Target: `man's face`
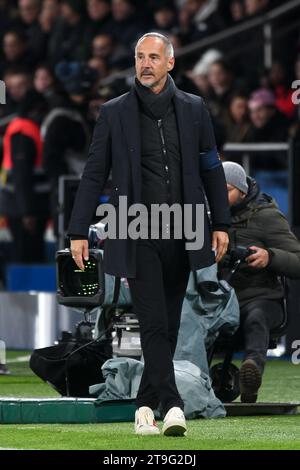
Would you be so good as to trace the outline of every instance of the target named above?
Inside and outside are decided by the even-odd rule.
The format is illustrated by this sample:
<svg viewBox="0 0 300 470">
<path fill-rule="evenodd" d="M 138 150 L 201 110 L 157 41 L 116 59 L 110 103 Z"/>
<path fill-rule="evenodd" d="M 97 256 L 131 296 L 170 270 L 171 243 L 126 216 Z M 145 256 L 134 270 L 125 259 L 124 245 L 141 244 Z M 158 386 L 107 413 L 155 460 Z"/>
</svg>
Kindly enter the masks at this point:
<svg viewBox="0 0 300 470">
<path fill-rule="evenodd" d="M 99 35 L 94 38 L 93 43 L 93 57 L 104 59 L 108 58 L 112 53 L 113 51 L 113 44 L 111 38 L 107 35 Z"/>
<path fill-rule="evenodd" d="M 30 88 L 31 86 L 31 81 L 29 77 L 26 75 L 20 74 L 18 75 L 12 75 L 7 78 L 4 79 L 6 83 L 8 92 L 12 99 L 17 102 L 21 100 L 25 95 Z"/>
<path fill-rule="evenodd" d="M 53 84 L 53 79 L 51 75 L 48 70 L 43 68 L 40 68 L 36 70 L 34 78 L 34 86 L 36 90 L 40 93 L 45 93 Z"/>
<path fill-rule="evenodd" d="M 110 13 L 110 5 L 106 1 L 98 0 L 88 0 L 87 5 L 88 12 L 89 16 L 93 21 L 97 21 L 101 20 Z"/>
<path fill-rule="evenodd" d="M 36 0 L 19 0 L 19 9 L 22 20 L 27 24 L 30 24 L 37 20 L 39 13 L 39 2 Z"/>
<path fill-rule="evenodd" d="M 270 0 L 245 0 L 244 4 L 245 6 L 246 14 L 250 16 L 256 14 L 262 10 L 263 10 L 264 7 L 268 5 L 269 1 Z"/>
<path fill-rule="evenodd" d="M 227 71 L 223 68 L 221 64 L 215 63 L 210 66 L 208 76 L 210 84 L 213 88 L 218 88 L 219 86 L 223 87 L 228 85 L 230 80 L 230 77 Z"/>
<path fill-rule="evenodd" d="M 169 25 L 171 25 L 174 19 L 174 14 L 172 10 L 167 8 L 162 8 L 155 13 L 154 16 L 157 26 L 163 29 L 167 29 Z"/>
<path fill-rule="evenodd" d="M 236 97 L 231 101 L 230 106 L 230 112 L 234 120 L 238 123 L 244 120 L 247 116 L 248 108 L 247 103 L 247 99 L 243 97 Z"/>
<path fill-rule="evenodd" d="M 205 4 L 205 0 L 185 0 L 184 7 L 187 9 L 191 16 L 195 15 L 198 11 L 202 5 L 204 2 Z"/>
<path fill-rule="evenodd" d="M 252 109 L 250 109 L 250 118 L 252 123 L 255 127 L 259 129 L 264 127 L 268 122 L 274 113 L 274 111 L 271 107 L 263 106 L 259 106 Z"/>
<path fill-rule="evenodd" d="M 11 33 L 7 33 L 4 37 L 3 44 L 3 49 L 6 59 L 10 61 L 15 61 L 19 59 L 22 55 L 24 53 L 24 49 L 25 49 L 24 45 L 16 34 Z"/>
<path fill-rule="evenodd" d="M 132 14 L 134 10 L 132 5 L 127 1 L 129 0 L 112 0 L 112 12 L 113 16 L 116 21 L 122 21 L 126 19 Z"/>
<path fill-rule="evenodd" d="M 149 88 L 153 88 L 161 82 L 166 79 L 168 72 L 172 70 L 175 62 L 174 58 L 167 56 L 164 42 L 160 38 L 154 37 L 146 37 L 139 45 L 136 52 L 135 65 L 136 71 L 136 75 L 141 84 Z"/>
<path fill-rule="evenodd" d="M 235 187 L 229 184 L 227 184 L 228 197 L 229 205 L 232 206 L 239 204 L 245 197 L 246 195 L 238 189 Z"/>
</svg>

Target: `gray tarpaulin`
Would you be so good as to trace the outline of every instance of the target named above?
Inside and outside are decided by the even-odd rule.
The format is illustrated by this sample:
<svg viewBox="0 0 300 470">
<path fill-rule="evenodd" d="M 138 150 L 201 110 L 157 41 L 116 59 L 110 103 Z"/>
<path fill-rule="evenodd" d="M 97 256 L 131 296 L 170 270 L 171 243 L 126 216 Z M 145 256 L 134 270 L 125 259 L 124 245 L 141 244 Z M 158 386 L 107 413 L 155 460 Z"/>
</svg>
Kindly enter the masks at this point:
<svg viewBox="0 0 300 470">
<path fill-rule="evenodd" d="M 226 415 L 225 409 L 220 401 L 215 397 L 209 377 L 196 366 L 188 361 L 174 361 L 175 377 L 179 393 L 184 402 L 184 410 L 186 418 L 190 419 L 202 417 L 205 418 L 220 418 Z M 142 362 L 129 358 L 122 357 L 108 360 L 102 367 L 103 375 L 105 379 L 104 383 L 91 386 L 90 391 L 91 395 L 96 396 L 101 402 L 110 400 L 133 399 L 136 397 L 144 366 Z M 159 411 L 155 413 L 159 415 Z"/>
<path fill-rule="evenodd" d="M 233 334 L 239 326 L 239 304 L 234 290 L 225 280 L 218 281 L 217 276 L 217 264 L 212 265 L 212 266 L 196 271 L 197 284 L 205 285 L 206 280 L 207 281 L 216 283 L 217 290 L 205 292 L 204 288 L 202 294 L 198 294 L 193 273 L 190 274 L 187 288 L 183 304 L 180 327 L 176 349 L 174 357 L 175 360 L 187 360 L 198 366 L 204 372 L 209 373 L 207 359 L 206 351 L 214 342 L 221 330 L 225 331 L 229 334 Z"/>
</svg>

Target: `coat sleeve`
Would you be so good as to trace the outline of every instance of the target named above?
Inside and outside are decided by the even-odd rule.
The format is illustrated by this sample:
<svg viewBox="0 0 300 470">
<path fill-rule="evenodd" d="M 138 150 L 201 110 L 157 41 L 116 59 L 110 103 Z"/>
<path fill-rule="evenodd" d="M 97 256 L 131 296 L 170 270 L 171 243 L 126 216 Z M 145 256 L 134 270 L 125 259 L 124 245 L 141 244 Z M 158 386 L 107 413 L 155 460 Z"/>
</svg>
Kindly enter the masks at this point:
<svg viewBox="0 0 300 470">
<path fill-rule="evenodd" d="M 82 176 L 76 196 L 68 229 L 68 236 L 75 235 L 79 238 L 81 236 L 86 239 L 88 235 L 89 227 L 96 210 L 100 197 L 109 175 L 111 167 L 111 153 L 110 132 L 109 125 L 106 114 L 106 109 L 102 105 L 100 115 L 95 126 L 91 144 L 89 149 L 87 162 Z"/>
<path fill-rule="evenodd" d="M 200 138 L 200 175 L 205 191 L 211 212 L 212 230 L 216 230 L 227 231 L 231 224 L 230 219 L 230 213 L 226 182 L 223 167 L 220 159 L 217 150 L 213 128 L 210 116 L 206 106 L 202 99 L 201 103 Z"/>
<path fill-rule="evenodd" d="M 300 279 L 300 242 L 291 231 L 288 222 L 282 213 L 278 210 L 270 209 L 262 210 L 260 215 L 261 219 L 260 222 L 263 235 L 263 241 L 271 256 L 268 268 L 275 272 L 277 274 L 286 276 L 293 279 Z"/>
</svg>

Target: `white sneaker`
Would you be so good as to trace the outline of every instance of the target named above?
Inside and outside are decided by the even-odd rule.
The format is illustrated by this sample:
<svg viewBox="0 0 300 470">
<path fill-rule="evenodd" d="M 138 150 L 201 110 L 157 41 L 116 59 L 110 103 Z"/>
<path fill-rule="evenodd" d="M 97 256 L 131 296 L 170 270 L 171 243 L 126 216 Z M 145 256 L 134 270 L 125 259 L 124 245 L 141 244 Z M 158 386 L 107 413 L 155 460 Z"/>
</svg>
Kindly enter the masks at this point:
<svg viewBox="0 0 300 470">
<path fill-rule="evenodd" d="M 172 407 L 168 412 L 165 417 L 162 431 L 164 435 L 169 436 L 181 436 L 186 435 L 187 430 L 185 418 L 183 411 L 178 407 Z"/>
<path fill-rule="evenodd" d="M 155 435 L 160 434 L 160 431 L 155 420 L 154 415 L 154 414 L 151 408 L 144 406 L 145 407 L 140 407 L 137 411 L 136 409 L 135 418 L 135 433 L 141 435 Z"/>
</svg>

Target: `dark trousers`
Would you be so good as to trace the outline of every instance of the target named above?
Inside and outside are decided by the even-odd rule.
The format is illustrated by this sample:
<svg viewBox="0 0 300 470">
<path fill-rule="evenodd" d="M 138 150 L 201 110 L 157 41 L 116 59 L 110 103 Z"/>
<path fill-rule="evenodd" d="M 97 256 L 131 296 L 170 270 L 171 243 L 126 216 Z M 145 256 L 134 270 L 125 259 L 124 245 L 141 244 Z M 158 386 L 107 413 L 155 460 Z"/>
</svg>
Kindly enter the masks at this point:
<svg viewBox="0 0 300 470">
<path fill-rule="evenodd" d="M 36 226 L 34 231 L 30 232 L 24 228 L 21 218 L 8 218 L 8 225 L 13 238 L 13 261 L 21 263 L 41 263 L 45 261 L 44 239 L 44 235 L 47 223 L 47 218 L 37 217 Z"/>
<path fill-rule="evenodd" d="M 254 360 L 262 371 L 263 371 L 266 360 L 266 356 L 269 344 L 270 335 L 270 331 L 280 325 L 283 319 L 283 314 L 281 302 L 277 300 L 259 299 L 250 302 L 241 308 L 240 314 L 241 316 L 241 331 L 243 335 L 245 347 L 245 359 L 249 358 Z"/>
<path fill-rule="evenodd" d="M 175 352 L 180 321 L 182 305 L 187 285 L 189 274 L 189 265 L 184 240 L 166 239 L 152 240 L 137 240 L 137 266 L 136 277 L 128 279 L 133 305 L 133 309 L 139 320 L 141 341 L 144 360 L 144 369 L 136 401 L 137 407 L 146 406 L 156 410 L 160 403 L 164 414 L 173 406 L 180 407 L 183 411 L 184 405 L 176 387 L 173 363 L 173 357 Z"/>
</svg>

